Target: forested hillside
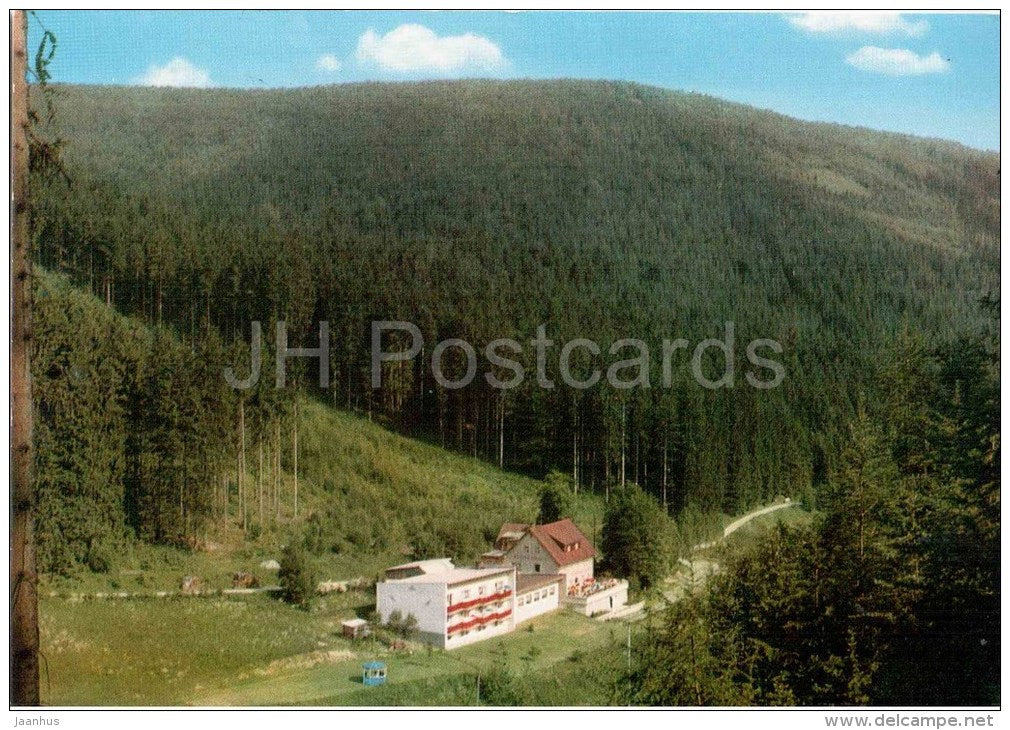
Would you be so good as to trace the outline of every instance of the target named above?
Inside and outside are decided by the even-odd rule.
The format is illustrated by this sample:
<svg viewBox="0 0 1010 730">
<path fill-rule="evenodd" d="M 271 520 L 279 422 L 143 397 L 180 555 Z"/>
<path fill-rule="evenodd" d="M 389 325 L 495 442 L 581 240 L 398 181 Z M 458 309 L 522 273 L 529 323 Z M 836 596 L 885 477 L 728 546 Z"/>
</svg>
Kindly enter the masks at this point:
<svg viewBox="0 0 1010 730">
<path fill-rule="evenodd" d="M 148 563 L 147 587 L 176 589 L 182 564 L 173 556 L 163 584 L 150 550 L 135 550 L 137 541 L 190 548 L 209 557 L 193 567 L 205 571 L 216 563 L 208 579 L 234 570 L 256 569 L 261 559 L 278 556 L 281 547 L 297 535 L 327 577 L 369 576 L 386 565 L 412 557 L 452 556 L 462 561 L 475 561 L 506 520 L 535 520 L 542 483 L 424 443 L 398 436 L 364 419 L 300 397 L 296 432 L 294 402 L 283 408 L 254 396 L 242 402 L 244 424 L 232 421 L 241 401 L 220 379 L 224 353 L 214 337 L 195 351 L 166 331 L 120 315 L 56 275 L 36 269 L 36 385 L 40 418 L 36 432 L 39 500 L 38 531 L 39 560 L 46 573 L 80 578 L 80 567 L 121 580 L 120 572 Z M 603 525 L 602 499 L 584 495 L 567 503 L 573 516 L 590 531 Z M 246 462 L 235 444 L 244 431 Z M 687 525 L 686 540 L 700 539 Z M 255 547 L 253 554 L 242 549 L 249 540 Z"/>
<path fill-rule="evenodd" d="M 222 484 L 264 445 L 269 460 L 293 391 L 274 391 L 269 347 L 260 385 L 239 395 L 226 391 L 217 364 L 229 359 L 245 374 L 251 321 L 261 320 L 269 344 L 276 320 L 286 320 L 293 345 L 316 346 L 319 320 L 331 323 L 331 388 L 320 392 L 312 363 L 291 380 L 311 395 L 380 420 L 400 430 L 537 477 L 555 467 L 572 475 L 578 489 L 604 493 L 623 480 L 637 482 L 677 511 L 688 508 L 733 511 L 780 494 L 814 497 L 845 464 L 840 457 L 859 398 L 872 409 L 880 390 L 872 375 L 899 333 L 916 333 L 930 349 L 987 336 L 994 326 L 980 300 L 999 291 L 999 157 L 947 143 L 794 120 L 713 99 L 628 84 L 472 81 L 447 83 L 351 85 L 280 91 L 244 91 L 58 86 L 57 116 L 70 185 L 54 180 L 36 204 L 36 259 L 143 324 L 171 328 L 177 344 L 139 343 L 154 353 L 138 417 L 155 420 L 114 443 L 60 423 L 61 458 L 44 448 L 47 406 L 68 382 L 52 351 L 38 354 L 42 424 L 42 474 L 64 473 L 68 484 L 157 473 L 158 496 L 127 502 L 125 520 L 156 542 L 193 537 L 196 514 L 214 515 L 212 506 L 188 502 L 185 484 Z M 738 363 L 749 340 L 772 337 L 783 345 L 784 383 L 773 390 L 754 390 L 738 372 L 736 387 L 710 392 L 693 381 L 684 352 L 673 364 L 673 386 L 665 389 L 654 357 L 651 389 L 540 389 L 532 376 L 514 391 L 489 388 L 481 377 L 461 391 L 438 387 L 421 361 L 387 366 L 381 391 L 369 387 L 369 322 L 407 319 L 422 329 L 428 354 L 436 341 L 459 336 L 478 347 L 503 336 L 527 343 L 542 323 L 555 344 L 586 336 L 606 349 L 621 337 L 643 338 L 657 354 L 662 339 L 724 337 L 724 322 L 735 322 Z M 134 375 L 121 358 L 88 361 L 102 375 L 95 389 Z M 78 329 L 52 336 L 127 343 L 140 334 Z M 82 492 L 79 510 L 113 509 Z M 532 373 L 535 353 L 527 347 L 519 358 Z M 556 346 L 546 370 L 558 382 Z M 150 444 L 130 445 L 141 432 Z"/>
</svg>

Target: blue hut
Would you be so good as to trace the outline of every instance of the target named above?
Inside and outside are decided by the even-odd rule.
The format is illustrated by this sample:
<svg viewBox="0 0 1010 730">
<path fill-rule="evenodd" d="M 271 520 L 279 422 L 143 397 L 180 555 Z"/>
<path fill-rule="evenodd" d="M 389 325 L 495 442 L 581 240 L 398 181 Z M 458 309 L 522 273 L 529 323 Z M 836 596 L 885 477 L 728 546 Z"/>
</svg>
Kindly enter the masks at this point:
<svg viewBox="0 0 1010 730">
<path fill-rule="evenodd" d="M 385 663 L 378 661 L 369 661 L 362 664 L 363 672 L 362 679 L 364 686 L 377 686 L 386 683 L 386 675 L 387 671 Z"/>
</svg>

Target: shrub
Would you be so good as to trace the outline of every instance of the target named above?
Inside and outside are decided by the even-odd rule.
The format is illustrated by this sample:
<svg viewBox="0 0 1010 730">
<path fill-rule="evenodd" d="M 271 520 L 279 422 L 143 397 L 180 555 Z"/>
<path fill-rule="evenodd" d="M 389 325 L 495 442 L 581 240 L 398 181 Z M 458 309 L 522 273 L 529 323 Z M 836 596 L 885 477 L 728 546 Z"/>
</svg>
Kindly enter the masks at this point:
<svg viewBox="0 0 1010 730">
<path fill-rule="evenodd" d="M 307 607 L 315 593 L 317 581 L 309 564 L 306 554 L 302 545 L 293 541 L 284 548 L 280 563 L 278 577 L 282 590 L 282 598 L 289 603 Z"/>
<path fill-rule="evenodd" d="M 92 545 L 89 549 L 87 555 L 87 564 L 90 570 L 96 573 L 108 573 L 111 567 L 112 561 L 112 553 L 106 546 L 100 545 Z"/>
<path fill-rule="evenodd" d="M 386 628 L 396 635 L 406 640 L 413 640 L 416 636 L 418 623 L 416 618 L 412 613 L 408 613 L 405 618 L 399 610 L 395 610 L 390 613 L 389 619 L 386 624 Z"/>
</svg>

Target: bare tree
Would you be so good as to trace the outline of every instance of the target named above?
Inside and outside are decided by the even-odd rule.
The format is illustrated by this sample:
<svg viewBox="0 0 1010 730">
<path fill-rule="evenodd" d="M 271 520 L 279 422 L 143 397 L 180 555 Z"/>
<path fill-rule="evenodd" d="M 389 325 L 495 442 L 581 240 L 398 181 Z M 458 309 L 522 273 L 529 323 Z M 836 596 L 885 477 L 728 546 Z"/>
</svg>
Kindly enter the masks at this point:
<svg viewBox="0 0 1010 730">
<path fill-rule="evenodd" d="M 10 557 L 11 615 L 11 704 L 20 706 L 39 705 L 39 641 L 36 568 L 34 541 L 35 493 L 32 477 L 33 445 L 32 385 L 30 371 L 30 353 L 32 328 L 31 257 L 28 221 L 28 167 L 29 163 L 26 35 L 27 23 L 24 11 L 16 10 L 11 13 L 11 79 L 13 202 L 11 240 L 11 289 L 12 293 L 11 390 L 12 409 L 11 458 L 12 516 Z"/>
</svg>

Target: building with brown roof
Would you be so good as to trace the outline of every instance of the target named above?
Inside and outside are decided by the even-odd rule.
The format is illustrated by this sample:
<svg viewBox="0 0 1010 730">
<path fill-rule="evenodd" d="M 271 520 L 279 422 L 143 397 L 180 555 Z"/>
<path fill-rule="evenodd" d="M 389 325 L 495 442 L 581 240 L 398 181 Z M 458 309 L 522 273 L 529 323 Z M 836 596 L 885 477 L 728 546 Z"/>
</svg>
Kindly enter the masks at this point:
<svg viewBox="0 0 1010 730">
<path fill-rule="evenodd" d="M 592 544 L 571 519 L 565 519 L 543 525 L 523 525 L 516 523 L 505 523 L 499 533 L 493 553 L 502 553 L 501 561 L 513 563 L 520 574 L 559 574 L 565 577 L 564 588 L 566 592 L 573 586 L 593 580 L 593 563 L 596 553 Z"/>
</svg>

